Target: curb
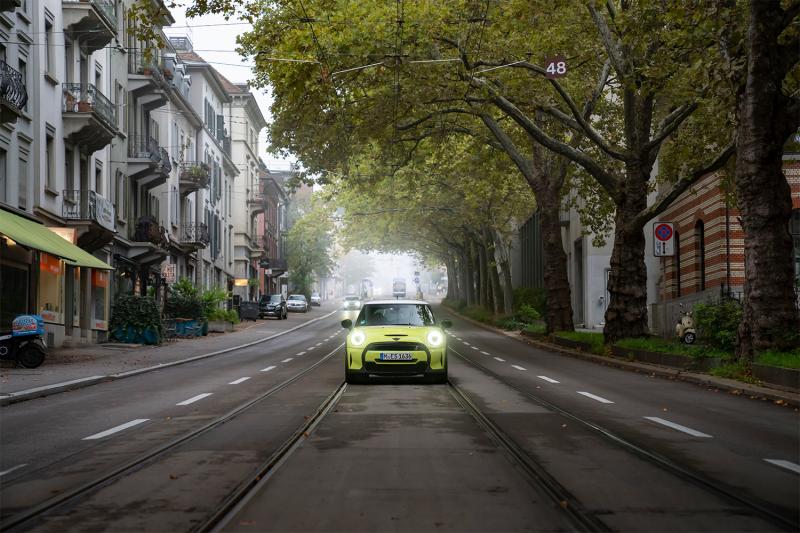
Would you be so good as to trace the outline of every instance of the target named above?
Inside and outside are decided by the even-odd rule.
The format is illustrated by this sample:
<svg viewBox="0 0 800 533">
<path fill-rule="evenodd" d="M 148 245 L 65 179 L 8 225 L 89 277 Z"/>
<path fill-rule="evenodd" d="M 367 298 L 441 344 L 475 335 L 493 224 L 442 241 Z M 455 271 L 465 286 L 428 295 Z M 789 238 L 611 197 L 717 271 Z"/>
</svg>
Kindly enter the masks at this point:
<svg viewBox="0 0 800 533">
<path fill-rule="evenodd" d="M 646 363 L 631 362 L 611 356 L 606 357 L 570 349 L 557 345 L 530 338 L 521 333 L 511 332 L 497 328 L 462 315 L 450 307 L 442 306 L 447 310 L 460 318 L 472 324 L 494 332 L 499 333 L 523 343 L 545 351 L 558 353 L 597 364 L 614 367 L 639 373 L 646 373 L 651 375 L 673 380 L 679 380 L 705 387 L 712 387 L 739 396 L 744 396 L 754 399 L 768 400 L 779 405 L 785 405 L 796 408 L 800 408 L 800 394 L 745 383 L 733 380 Z"/>
<path fill-rule="evenodd" d="M 0 407 L 20 402 L 78 389 L 102 383 L 114 381 L 158 370 L 193 362 L 259 344 L 287 334 L 327 318 L 337 313 L 339 308 L 327 314 L 305 322 L 285 331 L 279 332 L 270 336 L 243 344 L 167 363 L 163 363 L 138 369 L 100 376 L 92 376 L 55 384 L 43 386 L 7 394 L 0 394 Z"/>
</svg>

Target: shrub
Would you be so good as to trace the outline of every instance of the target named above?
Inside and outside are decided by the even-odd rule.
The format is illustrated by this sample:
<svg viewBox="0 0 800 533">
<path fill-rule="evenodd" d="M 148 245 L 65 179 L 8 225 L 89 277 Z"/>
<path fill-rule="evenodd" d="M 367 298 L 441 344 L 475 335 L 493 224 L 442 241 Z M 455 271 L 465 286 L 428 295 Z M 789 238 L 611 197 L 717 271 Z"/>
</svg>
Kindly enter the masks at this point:
<svg viewBox="0 0 800 533">
<path fill-rule="evenodd" d="M 741 304 L 732 299 L 727 299 L 715 304 L 695 304 L 693 316 L 699 339 L 703 342 L 726 351 L 733 351 L 735 347 L 737 330 L 742 314 Z"/>
<path fill-rule="evenodd" d="M 507 315 L 498 317 L 493 320 L 494 325 L 501 328 L 505 330 L 514 331 L 518 331 L 524 328 L 527 324 L 516 319 L 516 317 Z"/>
<path fill-rule="evenodd" d="M 524 306 L 529 306 L 538 312 L 540 316 L 546 315 L 546 310 L 547 306 L 546 301 L 546 290 L 543 288 L 537 288 L 522 287 L 514 289 L 513 294 L 515 308 L 519 310 Z"/>
<path fill-rule="evenodd" d="M 526 324 L 530 324 L 536 321 L 541 320 L 541 315 L 533 306 L 526 304 L 522 304 L 517 310 L 515 314 L 515 319 L 520 322 Z"/>
<path fill-rule="evenodd" d="M 215 287 L 204 291 L 199 295 L 199 299 L 203 314 L 211 320 L 208 314 L 218 309 L 221 304 L 227 301 L 229 297 L 228 292 L 223 289 Z"/>
<path fill-rule="evenodd" d="M 225 312 L 226 314 L 226 321 L 227 321 L 233 324 L 237 324 L 241 321 L 240 320 L 238 313 L 234 310 L 229 310 Z"/>
<path fill-rule="evenodd" d="M 175 318 L 179 318 L 198 319 L 204 317 L 204 310 L 200 298 L 198 289 L 186 278 L 182 278 L 171 286 L 166 299 L 165 308 L 165 314 L 170 317 Z"/>
<path fill-rule="evenodd" d="M 131 294 L 117 296 L 112 310 L 110 322 L 110 328 L 113 334 L 121 341 L 126 339 L 119 338 L 116 333 L 127 336 L 128 329 L 132 329 L 138 336 L 143 337 L 148 329 L 157 333 L 158 343 L 162 335 L 162 327 L 159 310 L 153 298 Z"/>
<path fill-rule="evenodd" d="M 487 310 L 480 306 L 474 305 L 463 308 L 462 313 L 467 316 L 473 319 L 481 322 L 492 323 L 493 321 L 493 316 L 491 312 Z"/>
<path fill-rule="evenodd" d="M 209 311 L 205 316 L 210 321 L 227 321 L 227 310 L 219 308 L 214 308 Z"/>
</svg>

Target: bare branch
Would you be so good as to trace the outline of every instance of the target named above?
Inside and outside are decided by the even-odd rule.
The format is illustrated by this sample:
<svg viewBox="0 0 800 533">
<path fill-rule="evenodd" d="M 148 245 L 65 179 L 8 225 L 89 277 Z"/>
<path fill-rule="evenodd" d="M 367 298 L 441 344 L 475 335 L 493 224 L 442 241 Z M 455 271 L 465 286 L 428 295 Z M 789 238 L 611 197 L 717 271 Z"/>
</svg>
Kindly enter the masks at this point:
<svg viewBox="0 0 800 533">
<path fill-rule="evenodd" d="M 590 1 L 587 6 L 598 30 L 611 62 L 615 70 L 620 77 L 627 77 L 629 73 L 628 65 L 623 53 L 608 24 L 602 14 L 597 11 L 594 1 Z"/>
<path fill-rule="evenodd" d="M 643 149 L 647 152 L 660 146 L 666 138 L 670 135 L 697 109 L 698 105 L 695 101 L 690 104 L 684 104 L 676 109 L 666 117 L 658 127 L 658 130 L 651 140 L 644 145 Z"/>
</svg>

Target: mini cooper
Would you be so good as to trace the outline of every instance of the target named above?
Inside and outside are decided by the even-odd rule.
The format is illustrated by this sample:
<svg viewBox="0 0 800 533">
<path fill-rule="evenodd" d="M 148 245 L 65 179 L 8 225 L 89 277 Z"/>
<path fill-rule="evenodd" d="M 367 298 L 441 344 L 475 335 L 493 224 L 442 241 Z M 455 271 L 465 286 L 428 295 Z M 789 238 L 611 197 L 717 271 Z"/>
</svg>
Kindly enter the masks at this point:
<svg viewBox="0 0 800 533">
<path fill-rule="evenodd" d="M 437 323 L 428 303 L 421 301 L 386 300 L 369 302 L 364 305 L 355 321 L 343 320 L 341 325 L 350 331 L 345 342 L 345 375 L 347 383 L 364 383 L 372 376 L 401 377 L 421 376 L 428 382 L 444 384 L 447 380 L 447 342 L 444 330 L 450 327 L 451 323 L 447 319 Z"/>
</svg>

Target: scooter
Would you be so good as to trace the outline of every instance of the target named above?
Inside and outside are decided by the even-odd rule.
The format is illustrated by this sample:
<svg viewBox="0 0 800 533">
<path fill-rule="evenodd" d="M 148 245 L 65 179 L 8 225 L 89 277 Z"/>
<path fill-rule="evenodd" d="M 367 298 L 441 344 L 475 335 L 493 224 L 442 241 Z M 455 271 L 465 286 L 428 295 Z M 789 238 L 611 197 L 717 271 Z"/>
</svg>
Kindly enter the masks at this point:
<svg viewBox="0 0 800 533">
<path fill-rule="evenodd" d="M 11 334 L 0 335 L 0 359 L 7 359 L 15 361 L 25 368 L 36 368 L 42 364 L 46 356 L 47 345 L 43 337 L 45 333 L 44 322 L 42 317 L 38 315 L 19 315 L 13 320 Z"/>
<path fill-rule="evenodd" d="M 676 328 L 676 335 L 684 344 L 693 344 L 696 340 L 696 331 L 693 320 L 692 311 L 683 311 L 683 304 L 680 304 L 681 311 Z"/>
</svg>

